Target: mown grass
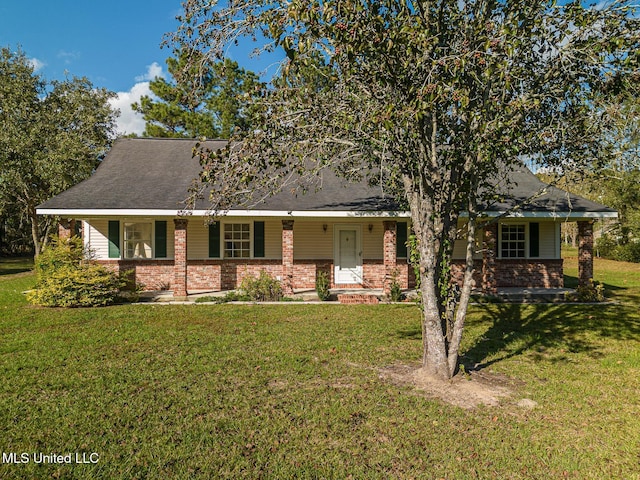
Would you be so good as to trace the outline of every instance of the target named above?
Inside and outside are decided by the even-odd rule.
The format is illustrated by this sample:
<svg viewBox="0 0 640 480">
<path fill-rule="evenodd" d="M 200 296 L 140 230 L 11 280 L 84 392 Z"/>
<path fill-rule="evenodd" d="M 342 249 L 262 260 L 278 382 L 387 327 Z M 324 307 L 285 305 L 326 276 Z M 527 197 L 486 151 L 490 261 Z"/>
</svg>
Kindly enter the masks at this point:
<svg viewBox="0 0 640 480">
<path fill-rule="evenodd" d="M 409 305 L 347 306 L 294 304 L 278 306 L 226 305 L 128 305 L 97 309 L 42 309 L 26 305 L 21 293 L 34 283 L 31 275 L 0 275 L 0 452 L 99 453 L 100 461 L 94 465 L 0 464 L 0 478 L 97 478 L 101 479 L 164 478 L 528 478 L 640 478 L 640 315 L 636 303 L 594 306 L 538 305 L 484 305 L 471 308 L 464 341 L 464 361 L 486 371 L 510 376 L 514 395 L 497 406 L 465 410 L 425 397 L 413 390 L 380 380 L 379 367 L 419 361 L 421 346 L 418 309 Z M 621 286 L 613 273 L 608 281 L 620 298 L 633 297 L 635 287 Z M 539 404 L 532 410 L 516 406 L 519 399 L 530 398 Z"/>
</svg>

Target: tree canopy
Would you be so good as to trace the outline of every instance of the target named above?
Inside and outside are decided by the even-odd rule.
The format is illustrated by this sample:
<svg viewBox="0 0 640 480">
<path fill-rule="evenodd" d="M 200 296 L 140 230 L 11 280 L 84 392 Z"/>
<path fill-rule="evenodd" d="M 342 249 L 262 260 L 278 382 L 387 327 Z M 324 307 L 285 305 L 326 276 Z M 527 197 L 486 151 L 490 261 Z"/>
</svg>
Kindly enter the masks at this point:
<svg viewBox="0 0 640 480">
<path fill-rule="evenodd" d="M 346 176 L 366 176 L 400 198 L 410 209 L 421 279 L 420 293 L 423 315 L 423 374 L 449 379 L 456 372 L 460 341 L 471 291 L 477 229 L 483 225 L 482 208 L 496 199 L 495 183 L 507 180 L 509 171 L 520 164 L 520 156 L 534 156 L 549 165 L 577 165 L 585 159 L 600 159 L 606 150 L 600 135 L 603 120 L 594 107 L 596 94 L 600 94 L 611 77 L 637 71 L 640 52 L 638 20 L 627 2 L 617 1 L 588 8 L 577 1 L 562 5 L 543 0 L 380 0 L 245 0 L 217 4 L 202 0 L 186 0 L 181 26 L 172 38 L 180 48 L 218 59 L 238 38 L 260 34 L 272 42 L 265 48 L 282 48 L 287 55 L 279 77 L 256 104 L 255 129 L 231 138 L 238 143 L 222 152 L 202 152 L 201 194 L 209 193 L 215 211 L 242 200 L 237 192 L 246 192 L 245 200 L 250 202 L 256 189 L 272 190 L 275 183 L 284 184 L 292 175 L 311 177 L 324 168 L 332 168 Z M 466 238 L 466 264 L 462 289 L 451 288 L 450 263 L 454 240 Z"/>
<path fill-rule="evenodd" d="M 22 51 L 13 52 L 8 48 L 1 48 L 0 53 L 0 205 L 15 214 L 17 209 L 30 225 L 32 241 L 37 255 L 48 236 L 51 225 L 50 220 L 37 218 L 36 211 L 37 205 L 90 176 L 107 150 L 114 135 L 116 113 L 111 108 L 108 102 L 114 94 L 104 89 L 97 89 L 85 78 L 73 78 L 69 80 L 47 82 L 34 72 L 33 66 Z"/>
<path fill-rule="evenodd" d="M 152 137 L 221 138 L 229 138 L 236 129 L 243 131 L 247 130 L 252 101 L 259 92 L 262 86 L 256 74 L 241 67 L 236 62 L 229 59 L 218 61 L 210 61 L 206 58 L 193 53 L 178 53 L 176 58 L 168 58 L 167 63 L 172 82 L 159 77 L 150 82 L 150 88 L 155 97 L 143 96 L 139 103 L 132 104 L 133 110 L 143 114 L 146 124 L 144 135 Z"/>
</svg>

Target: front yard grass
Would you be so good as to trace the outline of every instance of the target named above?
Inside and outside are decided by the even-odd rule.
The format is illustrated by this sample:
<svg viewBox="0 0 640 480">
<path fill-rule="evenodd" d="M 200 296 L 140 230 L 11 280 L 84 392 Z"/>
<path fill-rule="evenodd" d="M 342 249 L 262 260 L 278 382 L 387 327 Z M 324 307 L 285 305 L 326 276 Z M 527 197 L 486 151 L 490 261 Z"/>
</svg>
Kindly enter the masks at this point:
<svg viewBox="0 0 640 480">
<path fill-rule="evenodd" d="M 431 478 L 465 479 L 470 478 L 640 478 L 640 317 L 635 272 L 624 278 L 615 273 L 601 273 L 621 305 L 484 305 L 471 307 L 464 343 L 464 361 L 487 372 L 509 376 L 513 395 L 498 406 L 464 410 L 379 379 L 380 367 L 419 362 L 421 346 L 419 313 L 413 305 L 342 306 L 334 305 L 127 305 L 96 309 L 46 309 L 27 306 L 21 293 L 34 283 L 32 275 L 0 275 L 0 452 L 99 454 L 97 464 L 0 464 L 0 478 L 154 479 L 159 478 Z M 516 405 L 524 397 L 538 403 L 533 410 Z"/>
</svg>

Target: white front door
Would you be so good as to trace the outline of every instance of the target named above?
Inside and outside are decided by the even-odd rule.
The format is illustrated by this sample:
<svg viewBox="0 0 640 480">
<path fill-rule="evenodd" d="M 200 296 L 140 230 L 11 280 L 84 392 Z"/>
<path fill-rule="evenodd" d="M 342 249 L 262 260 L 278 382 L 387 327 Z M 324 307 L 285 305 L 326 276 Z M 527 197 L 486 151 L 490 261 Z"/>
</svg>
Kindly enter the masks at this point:
<svg viewBox="0 0 640 480">
<path fill-rule="evenodd" d="M 358 284 L 362 283 L 362 258 L 361 235 L 361 229 L 359 225 L 336 225 L 334 235 L 335 283 L 340 284 Z"/>
</svg>

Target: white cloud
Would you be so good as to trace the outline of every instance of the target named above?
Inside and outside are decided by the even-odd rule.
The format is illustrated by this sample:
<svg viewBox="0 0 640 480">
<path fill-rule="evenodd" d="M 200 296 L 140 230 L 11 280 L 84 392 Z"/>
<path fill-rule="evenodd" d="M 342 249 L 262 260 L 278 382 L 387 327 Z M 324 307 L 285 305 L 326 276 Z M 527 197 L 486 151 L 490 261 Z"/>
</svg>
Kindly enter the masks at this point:
<svg viewBox="0 0 640 480">
<path fill-rule="evenodd" d="M 46 66 L 46 64 L 40 60 L 36 58 L 32 58 L 28 60 L 29 63 L 32 67 L 35 73 L 39 71 Z"/>
<path fill-rule="evenodd" d="M 145 122 L 142 115 L 132 110 L 131 104 L 138 102 L 142 96 L 147 96 L 154 97 L 149 85 L 149 80 L 159 77 L 164 78 L 164 73 L 160 65 L 155 62 L 147 67 L 147 74 L 135 78 L 137 82 L 129 91 L 123 92 L 118 92 L 116 97 L 111 102 L 111 106 L 120 110 L 120 114 L 117 120 L 117 133 L 120 135 L 135 134 L 140 135 L 144 132 L 145 126 Z"/>
<path fill-rule="evenodd" d="M 151 63 L 153 64 L 147 66 L 147 71 L 144 75 L 138 76 L 134 79 L 138 82 L 154 80 L 156 77 L 165 78 L 165 75 L 163 71 L 163 67 L 156 62 Z"/>
</svg>

